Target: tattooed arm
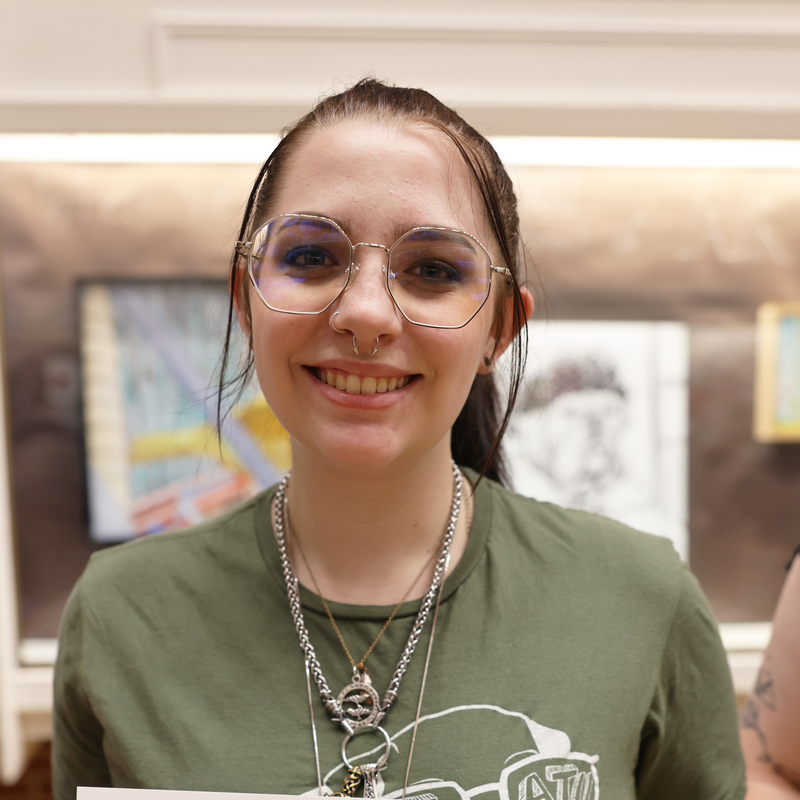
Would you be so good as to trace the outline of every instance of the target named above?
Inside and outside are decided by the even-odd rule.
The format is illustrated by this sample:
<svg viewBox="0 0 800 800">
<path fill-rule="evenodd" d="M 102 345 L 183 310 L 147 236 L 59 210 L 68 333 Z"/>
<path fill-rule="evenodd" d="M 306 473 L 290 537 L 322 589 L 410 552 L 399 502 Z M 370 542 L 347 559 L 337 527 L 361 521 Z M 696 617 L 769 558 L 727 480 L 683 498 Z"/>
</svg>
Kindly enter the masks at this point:
<svg viewBox="0 0 800 800">
<path fill-rule="evenodd" d="M 780 596 L 773 621 L 773 634 L 753 693 L 744 706 L 740 721 L 742 745 L 747 766 L 748 800 L 800 800 L 800 557 L 796 557 Z"/>
</svg>

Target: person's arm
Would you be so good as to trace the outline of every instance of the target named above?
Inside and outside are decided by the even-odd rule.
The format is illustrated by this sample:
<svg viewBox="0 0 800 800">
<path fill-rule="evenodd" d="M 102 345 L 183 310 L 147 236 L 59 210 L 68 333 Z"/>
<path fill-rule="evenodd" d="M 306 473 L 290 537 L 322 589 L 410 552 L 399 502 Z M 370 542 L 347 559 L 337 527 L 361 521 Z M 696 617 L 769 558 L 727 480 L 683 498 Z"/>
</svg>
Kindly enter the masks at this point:
<svg viewBox="0 0 800 800">
<path fill-rule="evenodd" d="M 736 708 L 730 670 L 713 614 L 695 578 L 683 567 L 682 588 L 662 657 L 660 676 L 656 686 L 650 710 L 642 730 L 638 765 L 636 770 L 637 800 L 745 800 L 745 771 L 737 730 Z"/>
<path fill-rule="evenodd" d="M 773 621 L 773 632 L 754 690 L 743 708 L 740 719 L 740 735 L 746 762 L 748 789 L 747 800 L 800 800 L 800 557 L 796 557 L 778 601 Z"/>
<path fill-rule="evenodd" d="M 103 728 L 95 715 L 84 684 L 84 649 L 86 629 L 85 611 L 82 607 L 79 582 L 68 601 L 60 625 L 58 653 L 55 669 L 54 684 L 52 763 L 52 789 L 55 800 L 75 800 L 77 786 L 111 786 L 111 779 L 103 748 Z"/>
</svg>

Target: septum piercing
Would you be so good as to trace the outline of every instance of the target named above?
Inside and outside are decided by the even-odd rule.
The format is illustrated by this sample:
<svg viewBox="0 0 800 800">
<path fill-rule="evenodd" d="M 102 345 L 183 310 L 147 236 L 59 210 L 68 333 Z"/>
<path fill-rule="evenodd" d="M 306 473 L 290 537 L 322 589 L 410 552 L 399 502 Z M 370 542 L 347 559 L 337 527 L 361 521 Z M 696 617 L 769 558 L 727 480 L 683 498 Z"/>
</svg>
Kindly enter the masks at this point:
<svg viewBox="0 0 800 800">
<path fill-rule="evenodd" d="M 370 353 L 371 357 L 377 355 L 379 346 L 379 336 L 376 336 L 375 342 Z M 357 345 L 357 338 L 355 334 L 353 337 L 353 351 L 356 355 L 360 355 L 359 349 Z"/>
<path fill-rule="evenodd" d="M 330 316 L 329 323 L 332 329 L 338 333 L 342 334 L 346 331 L 337 328 L 334 322 L 334 317 L 341 312 L 336 311 Z M 379 336 L 376 336 L 375 342 L 371 350 L 370 355 L 373 356 L 377 355 L 379 346 Z M 353 334 L 352 350 L 357 355 L 361 355 L 357 344 L 357 336 Z"/>
</svg>

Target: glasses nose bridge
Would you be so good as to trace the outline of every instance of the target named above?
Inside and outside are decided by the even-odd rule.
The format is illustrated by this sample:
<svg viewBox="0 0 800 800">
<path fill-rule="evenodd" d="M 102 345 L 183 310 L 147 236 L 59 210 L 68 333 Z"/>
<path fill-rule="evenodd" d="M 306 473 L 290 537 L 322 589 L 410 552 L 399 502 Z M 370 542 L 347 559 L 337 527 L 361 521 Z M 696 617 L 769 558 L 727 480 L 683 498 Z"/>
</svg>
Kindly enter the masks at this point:
<svg viewBox="0 0 800 800">
<path fill-rule="evenodd" d="M 352 274 L 345 289 L 350 287 L 360 271 L 360 265 L 356 263 L 356 252 L 357 248 L 375 248 L 384 251 L 387 256 L 386 262 L 382 267 L 382 273 L 385 275 L 387 271 L 388 261 L 388 257 L 391 249 L 382 244 L 363 242 L 359 242 L 351 245 L 352 253 Z"/>
<path fill-rule="evenodd" d="M 363 242 L 359 242 L 352 245 L 353 259 L 355 260 L 356 253 L 356 249 L 361 247 L 374 248 L 382 250 L 388 255 L 391 249 L 382 244 Z"/>
</svg>

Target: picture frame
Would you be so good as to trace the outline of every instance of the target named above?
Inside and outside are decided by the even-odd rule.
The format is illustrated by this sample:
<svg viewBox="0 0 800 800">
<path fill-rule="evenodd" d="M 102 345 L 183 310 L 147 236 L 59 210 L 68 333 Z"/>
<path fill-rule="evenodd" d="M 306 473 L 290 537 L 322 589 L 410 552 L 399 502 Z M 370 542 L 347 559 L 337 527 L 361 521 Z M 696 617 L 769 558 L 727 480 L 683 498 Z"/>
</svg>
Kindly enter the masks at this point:
<svg viewBox="0 0 800 800">
<path fill-rule="evenodd" d="M 218 280 L 167 279 L 151 280 L 92 280 L 77 283 L 89 537 L 94 543 L 107 544 L 195 524 L 218 515 L 279 480 L 290 465 L 289 436 L 278 423 L 256 385 L 250 381 L 229 409 L 218 410 L 215 383 L 219 367 L 219 343 L 225 336 L 229 300 L 226 282 Z M 234 347 L 226 379 L 247 359 Z"/>
<path fill-rule="evenodd" d="M 800 442 L 800 302 L 792 303 L 765 303 L 758 307 L 756 333 L 756 359 L 754 389 L 754 412 L 753 435 L 756 440 L 763 443 L 783 443 Z"/>
</svg>

